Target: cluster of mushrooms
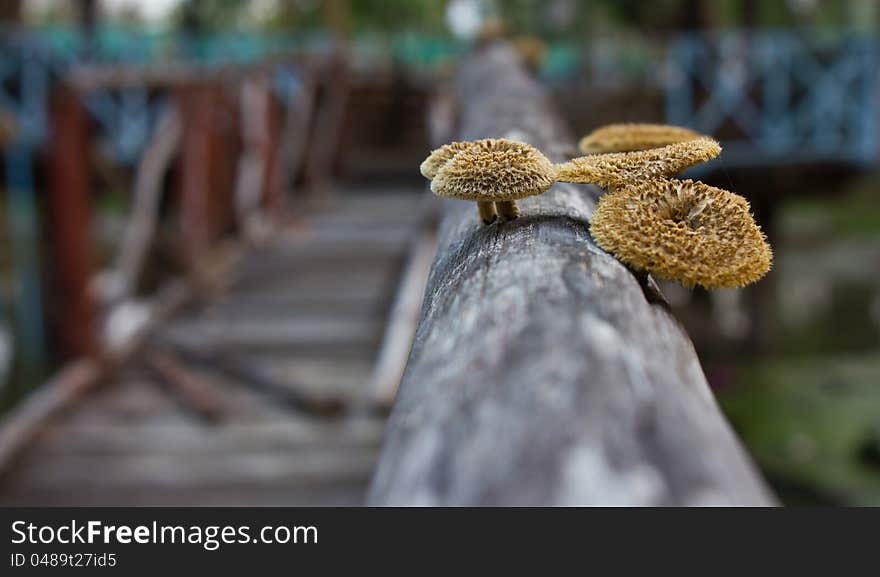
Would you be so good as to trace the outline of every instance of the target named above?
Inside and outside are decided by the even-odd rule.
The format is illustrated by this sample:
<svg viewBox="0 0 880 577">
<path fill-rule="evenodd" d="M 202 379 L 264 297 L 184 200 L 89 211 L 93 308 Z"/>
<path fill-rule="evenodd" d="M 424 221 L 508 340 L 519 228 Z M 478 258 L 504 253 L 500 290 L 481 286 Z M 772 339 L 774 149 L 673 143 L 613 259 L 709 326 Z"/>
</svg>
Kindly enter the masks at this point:
<svg viewBox="0 0 880 577">
<path fill-rule="evenodd" d="M 506 139 L 486 139 L 470 142 L 453 142 L 433 151 L 421 166 L 421 173 L 431 181 L 431 190 L 439 196 L 476 201 L 483 224 L 515 219 L 519 213 L 516 200 L 546 192 L 554 182 L 592 183 L 609 191 L 601 197 L 591 219 L 591 233 L 596 243 L 631 268 L 662 278 L 675 279 L 688 287 L 700 285 L 706 288 L 740 287 L 759 280 L 770 268 L 773 255 L 765 237 L 751 215 L 748 202 L 740 195 L 696 181 L 673 178 L 685 169 L 718 156 L 722 149 L 714 139 L 681 127 L 648 124 L 615 124 L 600 128 L 580 140 L 579 147 L 585 155 L 556 165 L 530 144 Z"/>
</svg>

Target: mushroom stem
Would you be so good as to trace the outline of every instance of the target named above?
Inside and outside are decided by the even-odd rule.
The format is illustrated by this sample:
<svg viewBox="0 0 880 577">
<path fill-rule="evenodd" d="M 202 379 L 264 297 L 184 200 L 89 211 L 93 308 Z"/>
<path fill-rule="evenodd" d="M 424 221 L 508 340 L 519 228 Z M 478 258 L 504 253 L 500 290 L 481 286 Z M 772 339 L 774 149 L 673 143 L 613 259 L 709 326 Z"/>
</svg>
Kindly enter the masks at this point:
<svg viewBox="0 0 880 577">
<path fill-rule="evenodd" d="M 519 216 L 519 209 L 515 200 L 509 201 L 496 201 L 495 206 L 503 222 L 504 221 L 509 221 L 515 219 Z"/>
<path fill-rule="evenodd" d="M 478 201 L 477 203 L 480 216 L 483 223 L 488 225 L 495 221 L 497 216 L 495 203 L 490 201 Z"/>
</svg>

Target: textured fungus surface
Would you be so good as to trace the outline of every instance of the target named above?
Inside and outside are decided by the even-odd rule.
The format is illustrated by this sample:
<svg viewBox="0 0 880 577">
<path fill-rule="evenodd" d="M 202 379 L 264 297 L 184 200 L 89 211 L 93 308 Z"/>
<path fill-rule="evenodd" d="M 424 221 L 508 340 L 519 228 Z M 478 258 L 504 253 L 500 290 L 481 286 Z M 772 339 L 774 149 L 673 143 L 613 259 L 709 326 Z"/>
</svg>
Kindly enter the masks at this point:
<svg viewBox="0 0 880 577">
<path fill-rule="evenodd" d="M 431 183 L 431 190 L 440 196 L 478 201 L 503 201 L 519 199 L 543 193 L 553 184 L 555 171 L 552 163 L 539 151 L 526 143 L 503 139 L 483 139 L 464 147 L 461 142 L 450 145 L 450 151 L 455 147 L 463 147 L 452 158 L 440 165 Z M 449 154 L 441 149 L 435 152 L 439 159 Z"/>
<path fill-rule="evenodd" d="M 592 155 L 577 158 L 557 166 L 557 180 L 569 182 L 592 183 L 604 187 L 614 187 L 632 182 L 673 176 L 690 167 L 717 157 L 721 151 L 720 144 L 706 136 L 687 141 L 642 151 L 613 153 Z"/>
<path fill-rule="evenodd" d="M 770 247 L 749 211 L 749 204 L 744 198 L 727 191 L 689 180 L 656 180 L 626 186 L 602 197 L 593 215 L 590 231 L 597 244 L 633 268 L 646 271 L 660 277 L 679 280 L 686 286 L 700 285 L 707 288 L 738 287 L 757 281 L 769 270 L 772 258 Z"/>
<path fill-rule="evenodd" d="M 423 176 L 429 179 L 433 179 L 436 175 L 438 170 L 447 162 L 453 158 L 458 152 L 475 146 L 475 143 L 469 142 L 453 142 L 440 147 L 433 151 L 420 166 L 420 171 Z"/>
<path fill-rule="evenodd" d="M 625 123 L 607 125 L 599 128 L 582 138 L 579 144 L 579 148 L 584 154 L 618 152 L 638 151 L 696 139 L 701 136 L 698 132 L 682 127 L 660 124 Z"/>
</svg>

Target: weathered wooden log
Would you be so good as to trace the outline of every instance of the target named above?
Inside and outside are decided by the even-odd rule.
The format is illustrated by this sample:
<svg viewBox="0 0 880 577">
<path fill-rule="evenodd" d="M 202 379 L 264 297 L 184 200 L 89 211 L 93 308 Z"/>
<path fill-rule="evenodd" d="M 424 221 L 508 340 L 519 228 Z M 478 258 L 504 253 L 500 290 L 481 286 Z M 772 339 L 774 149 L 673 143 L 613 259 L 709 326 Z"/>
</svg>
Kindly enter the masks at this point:
<svg viewBox="0 0 880 577">
<path fill-rule="evenodd" d="M 440 227 L 438 250 L 429 279 L 415 341 L 388 426 L 385 443 L 368 499 L 372 505 L 768 505 L 774 501 L 716 405 L 688 336 L 652 288 L 592 242 L 588 224 L 600 189 L 558 183 L 546 194 L 521 201 L 522 216 L 512 222 L 482 226 L 472 203 L 450 201 Z M 511 50 L 499 44 L 476 53 L 463 66 L 459 76 L 460 138 L 505 137 L 528 141 L 557 162 L 574 153 L 573 138 L 563 129 L 542 88 L 519 66 Z"/>
</svg>

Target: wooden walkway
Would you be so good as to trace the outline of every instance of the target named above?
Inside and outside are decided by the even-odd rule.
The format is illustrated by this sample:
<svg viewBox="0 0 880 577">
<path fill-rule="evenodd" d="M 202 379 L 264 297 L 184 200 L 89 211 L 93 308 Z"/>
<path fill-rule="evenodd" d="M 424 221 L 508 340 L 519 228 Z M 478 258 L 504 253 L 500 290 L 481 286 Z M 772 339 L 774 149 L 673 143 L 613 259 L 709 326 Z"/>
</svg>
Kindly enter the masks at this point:
<svg viewBox="0 0 880 577">
<path fill-rule="evenodd" d="M 146 347 L 119 371 L 112 381 L 91 392 L 50 422 L 0 484 L 0 505 L 253 505 L 257 506 L 360 505 L 375 465 L 386 417 L 369 406 L 369 384 L 393 298 L 425 204 L 420 193 L 344 195 L 336 207 L 315 213 L 305 225 L 288 230 L 262 248 L 251 249 L 237 268 L 230 288 L 210 302 L 181 312 L 155 334 Z"/>
</svg>

